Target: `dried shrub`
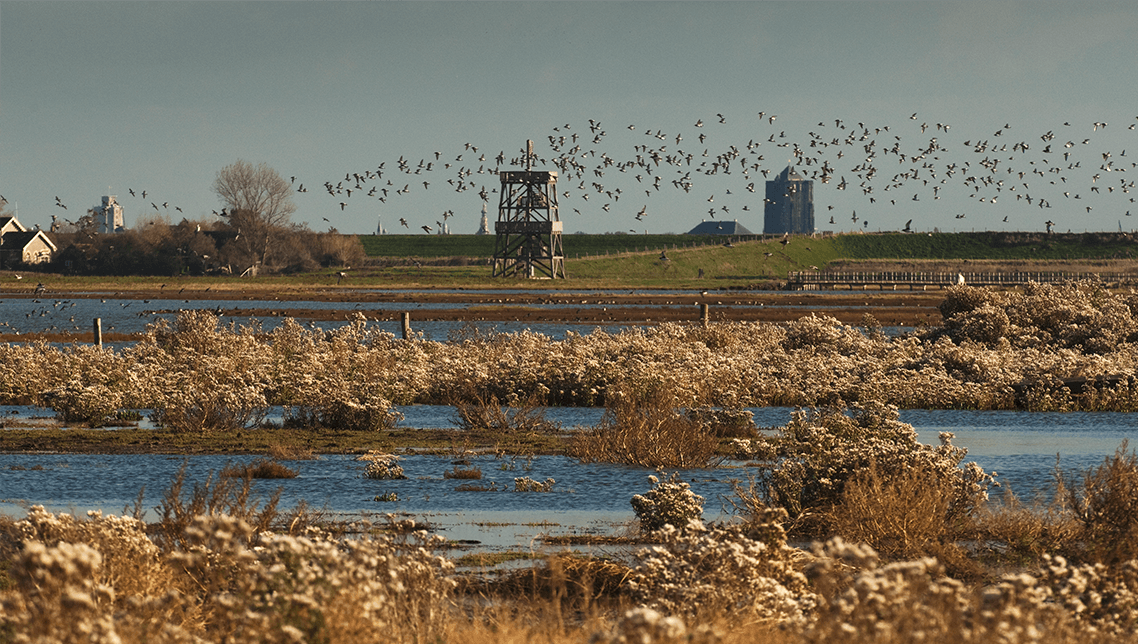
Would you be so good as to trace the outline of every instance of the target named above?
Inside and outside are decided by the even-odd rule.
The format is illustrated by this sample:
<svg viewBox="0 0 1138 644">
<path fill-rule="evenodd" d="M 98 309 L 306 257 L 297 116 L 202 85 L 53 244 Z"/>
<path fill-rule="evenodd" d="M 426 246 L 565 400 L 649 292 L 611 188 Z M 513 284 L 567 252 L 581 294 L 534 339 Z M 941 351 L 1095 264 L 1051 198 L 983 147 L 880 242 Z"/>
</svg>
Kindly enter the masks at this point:
<svg viewBox="0 0 1138 644">
<path fill-rule="evenodd" d="M 47 406 L 55 411 L 59 420 L 65 423 L 82 423 L 91 427 L 103 427 L 114 419 L 125 398 L 123 393 L 101 384 L 85 385 L 75 378 L 57 388 L 41 393 L 41 398 Z"/>
<path fill-rule="evenodd" d="M 99 552 L 87 544 L 62 542 L 50 547 L 38 541 L 27 542 L 13 561 L 11 571 L 17 593 L 0 599 L 0 633 L 9 632 L 26 641 L 85 641 L 108 642 L 117 640 L 113 616 L 114 592 L 113 587 L 98 583 L 102 566 L 102 558 Z"/>
<path fill-rule="evenodd" d="M 268 371 L 253 328 L 219 328 L 217 316 L 207 311 L 181 311 L 172 326 L 163 318 L 150 326 L 146 336 L 126 352 L 128 357 L 139 362 L 138 380 L 144 383 L 146 404 L 136 405 L 152 409 L 151 419 L 160 425 L 181 432 L 200 432 L 210 430 L 240 429 L 258 425 L 269 411 L 270 403 L 266 396 Z"/>
<path fill-rule="evenodd" d="M 812 612 L 814 595 L 796 564 L 796 550 L 787 545 L 785 535 L 776 516 L 774 521 L 764 526 L 761 539 L 750 536 L 740 527 L 706 526 L 696 520 L 681 530 L 669 524 L 655 534 L 662 544 L 637 553 L 639 562 L 629 583 L 634 599 L 640 604 L 668 615 L 702 618 L 723 614 L 752 623 L 779 623 L 790 626 L 803 624 Z"/>
<path fill-rule="evenodd" d="M 440 611 L 455 585 L 447 576 L 454 567 L 445 559 L 429 554 L 436 541 L 423 533 L 414 535 L 414 543 L 404 550 L 387 536 L 373 536 L 363 539 L 333 540 L 316 533 L 300 537 L 260 534 L 255 551 L 247 545 L 254 533 L 245 524 L 225 517 L 216 517 L 198 522 L 189 533 L 193 539 L 189 548 L 173 553 L 171 558 L 194 583 L 211 619 L 202 635 L 209 641 L 224 638 L 234 641 L 348 641 L 371 638 L 380 630 L 395 641 L 436 640 L 444 613 Z M 248 634 L 239 640 L 231 638 L 243 632 Z"/>
<path fill-rule="evenodd" d="M 1138 328 L 1130 311 L 1138 296 L 1112 293 L 1096 282 L 1055 285 L 1028 284 L 1020 291 L 995 292 L 962 285 L 948 290 L 944 304 L 945 325 L 891 338 L 845 325 L 830 317 L 806 317 L 788 324 L 725 322 L 710 326 L 670 323 L 612 333 L 569 334 L 560 342 L 533 331 L 469 335 L 450 342 L 404 341 L 371 325 L 361 316 L 332 332 L 306 328 L 289 319 L 268 334 L 255 327 L 222 326 L 211 312 L 183 312 L 174 323 L 159 322 L 135 345 L 119 352 L 45 344 L 0 345 L 0 404 L 44 404 L 41 393 L 75 387 L 76 400 L 60 400 L 57 408 L 82 422 L 100 422 L 121 391 L 121 408 L 150 409 L 158 423 L 182 432 L 256 426 L 270 406 L 283 405 L 290 425 L 377 430 L 398 422 L 391 405 L 420 403 L 460 405 L 459 424 L 479 432 L 515 433 L 557 431 L 543 421 L 541 404 L 650 406 L 667 391 L 667 408 L 736 410 L 755 406 L 845 406 L 875 401 L 900 407 L 1138 411 L 1138 388 L 1132 376 L 1138 355 Z"/>
<path fill-rule="evenodd" d="M 1118 642 L 1131 640 L 1138 621 L 1138 562 L 1131 561 L 1113 568 L 1097 564 L 1071 567 L 1062 557 L 1044 556 L 1044 566 L 1037 577 L 1023 572 L 1010 573 L 978 590 L 946 575 L 945 568 L 933 557 L 879 565 L 877 553 L 867 545 L 850 544 L 837 537 L 811 547 L 815 558 L 804 569 L 818 595 L 819 607 L 813 621 L 800 633 L 802 642 L 906 642 L 925 641 L 948 642 L 1076 642 L 1081 641 Z"/>
<path fill-rule="evenodd" d="M 230 464 L 222 468 L 218 475 L 223 478 L 277 479 L 296 478 L 300 473 L 280 463 L 266 459 L 259 458 L 250 463 L 242 464 Z"/>
<path fill-rule="evenodd" d="M 940 446 L 927 446 L 918 442 L 916 432 L 911 425 L 899 421 L 896 409 L 875 403 L 856 408 L 851 416 L 835 408 L 795 413 L 790 423 L 775 436 L 758 439 L 758 443 L 767 443 L 758 452 L 776 454 L 776 460 L 759 471 L 757 487 L 767 505 L 786 508 L 797 530 L 808 532 L 825 531 L 828 514 L 841 502 L 847 483 L 872 465 L 893 477 L 917 470 L 948 493 L 944 517 L 949 525 L 965 520 L 987 499 L 987 492 L 995 479 L 973 463 L 961 466 L 967 450 L 951 445 L 952 434 L 942 433 Z"/>
<path fill-rule="evenodd" d="M 225 515 L 242 521 L 252 526 L 256 532 L 267 531 L 280 517 L 278 510 L 281 493 L 279 489 L 267 499 L 259 499 L 252 494 L 252 478 L 214 477 L 212 471 L 205 481 L 194 484 L 189 493 L 185 493 L 186 464 L 183 464 L 165 492 L 157 508 L 160 520 L 149 528 L 151 536 L 160 547 L 167 550 L 185 547 L 186 529 L 197 517 Z"/>
<path fill-rule="evenodd" d="M 22 543 L 38 543 L 50 549 L 63 544 L 83 544 L 94 548 L 99 555 L 98 572 L 91 580 L 100 587 L 114 588 L 118 597 L 163 593 L 171 582 L 170 572 L 161 565 L 159 548 L 146 536 L 147 526 L 139 519 L 104 514 L 96 511 L 89 512 L 83 518 L 64 513 L 55 514 L 47 511 L 41 506 L 32 506 L 23 519 L 16 522 L 9 528 Z"/>
<path fill-rule="evenodd" d="M 581 430 L 575 433 L 567 449 L 569 455 L 585 463 L 596 462 L 619 463 L 654 468 L 686 468 L 711 466 L 721 459 L 717 454 L 718 440 L 702 421 L 690 417 L 674 406 L 676 401 L 673 395 L 657 391 L 642 397 L 626 396 L 616 398 L 606 405 L 605 415 L 597 426 Z"/>
<path fill-rule="evenodd" d="M 753 438 L 757 436 L 757 429 L 754 423 L 754 413 L 744 409 L 726 409 L 704 406 L 687 410 L 687 415 L 694 420 L 706 426 L 710 432 L 718 438 Z"/>
<path fill-rule="evenodd" d="M 481 479 L 483 475 L 481 469 L 476 466 L 474 466 L 467 468 L 460 468 L 457 464 L 455 467 L 450 470 L 444 472 L 444 479 Z"/>
<path fill-rule="evenodd" d="M 452 563 L 430 553 L 440 542 L 423 532 L 396 538 L 365 533 L 344 539 L 318 529 L 298 537 L 256 531 L 246 522 L 224 514 L 195 516 L 174 539 L 162 540 L 163 548 L 148 538 L 138 520 L 92 514 L 86 521 L 33 508 L 27 518 L 7 527 L 24 536 L 24 546 L 11 560 L 11 586 L 0 590 L 0 632 L 6 641 L 80 642 L 173 642 L 222 641 L 238 643 L 315 641 L 324 642 L 371 640 L 379 631 L 392 641 L 439 641 L 452 614 L 447 609 L 454 586 Z"/>
<path fill-rule="evenodd" d="M 367 462 L 363 476 L 368 479 L 385 480 L 391 480 L 406 479 L 402 468 L 398 463 L 398 456 L 372 451 L 360 456 L 356 460 Z"/>
<path fill-rule="evenodd" d="M 833 532 L 850 541 L 864 543 L 890 558 L 922 556 L 956 534 L 949 522 L 949 505 L 953 496 L 953 482 L 922 463 L 897 473 L 882 472 L 874 460 L 867 467 L 847 481 L 838 503 L 830 509 L 827 519 Z"/>
<path fill-rule="evenodd" d="M 631 503 L 643 530 L 647 532 L 651 532 L 664 528 L 667 524 L 679 529 L 685 529 L 692 520 L 702 520 L 704 498 L 691 491 L 689 484 L 678 479 L 678 472 L 674 472 L 671 477 L 662 480 L 656 476 L 648 476 L 654 487 L 643 495 L 632 496 Z"/>
<path fill-rule="evenodd" d="M 666 615 L 654 609 L 645 607 L 637 607 L 626 611 L 608 631 L 595 634 L 589 641 L 595 644 L 628 644 L 636 642 L 668 644 L 715 644 L 721 640 L 719 633 L 706 624 L 690 629 L 682 618 L 674 615 Z"/>
<path fill-rule="evenodd" d="M 1138 630 L 1138 560 L 1132 559 L 1109 566 L 1100 563 L 1073 565 L 1061 556 L 1045 555 L 1043 566 L 1035 583 L 1040 587 L 1045 601 L 1060 609 L 1060 614 L 1072 623 L 1072 630 L 1077 633 L 1100 633 L 1107 638 L 1124 640 L 1131 639 Z"/>
<path fill-rule="evenodd" d="M 491 395 L 487 397 L 475 394 L 473 401 L 455 397 L 451 402 L 455 409 L 455 422 L 459 429 L 470 432 L 487 432 L 493 434 L 510 435 L 560 432 L 559 424 L 545 419 L 545 407 L 540 404 L 536 396 L 514 399 L 510 405 L 502 405 L 497 396 Z"/>
<path fill-rule="evenodd" d="M 377 392 L 368 392 L 366 387 L 355 387 L 350 383 L 345 382 L 319 390 L 312 390 L 296 396 L 286 408 L 284 421 L 287 426 L 310 428 L 331 428 L 355 431 L 379 431 L 392 429 L 404 416 L 395 410 L 391 401 Z"/>
<path fill-rule="evenodd" d="M 1082 484 L 1077 489 L 1064 483 L 1062 488 L 1067 494 L 1066 501 L 1082 526 L 1082 536 L 1087 548 L 1087 555 L 1092 561 L 1110 564 L 1138 558 L 1138 454 L 1129 449 L 1128 441 L 1124 440 L 1115 453 L 1098 466 L 1090 469 L 1083 474 Z"/>
<path fill-rule="evenodd" d="M 540 482 L 527 477 L 519 477 L 514 479 L 515 486 L 514 488 L 516 492 L 550 492 L 557 481 L 552 478 L 547 478 L 544 482 Z"/>
<path fill-rule="evenodd" d="M 984 554 L 996 562 L 1019 566 L 1032 565 L 1048 554 L 1069 554 L 1076 551 L 1081 535 L 1081 526 L 1073 512 L 1064 506 L 1063 494 L 1057 494 L 1052 502 L 1046 503 L 1037 500 L 1029 504 L 1020 500 L 1010 489 L 1005 489 L 998 503 L 988 503 L 977 513 L 975 527 L 976 537 L 984 546 Z"/>
<path fill-rule="evenodd" d="M 972 603 L 968 589 L 959 581 L 946 577 L 943 569 L 934 557 L 879 566 L 877 554 L 870 546 L 851 544 L 837 537 L 813 547 L 814 560 L 806 566 L 805 573 L 819 597 L 817 618 L 804 631 L 805 642 L 860 642 L 973 641 L 966 636 L 965 621 Z"/>
</svg>

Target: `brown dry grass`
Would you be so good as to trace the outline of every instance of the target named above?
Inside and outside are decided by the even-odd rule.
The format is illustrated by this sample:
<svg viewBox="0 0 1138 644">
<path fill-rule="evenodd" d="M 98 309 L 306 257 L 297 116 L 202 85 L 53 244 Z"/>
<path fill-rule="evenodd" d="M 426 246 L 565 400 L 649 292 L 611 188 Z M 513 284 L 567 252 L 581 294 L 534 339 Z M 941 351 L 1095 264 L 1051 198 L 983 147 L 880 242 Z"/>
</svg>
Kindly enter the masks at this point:
<svg viewBox="0 0 1138 644">
<path fill-rule="evenodd" d="M 474 466 L 467 468 L 461 468 L 456 464 L 452 470 L 445 471 L 443 475 L 445 479 L 481 479 L 483 475 L 481 469 L 476 466 Z"/>
<path fill-rule="evenodd" d="M 977 542 L 983 544 L 981 554 L 986 564 L 996 570 L 1017 569 L 1037 564 L 1047 554 L 1070 557 L 1076 553 L 1081 536 L 1082 528 L 1073 513 L 1063 506 L 1062 500 L 1058 496 L 1050 501 L 1038 499 L 1027 502 L 1020 499 L 1010 490 L 1006 490 L 998 503 L 987 504 L 975 517 L 974 534 Z"/>
<path fill-rule="evenodd" d="M 1129 449 L 1128 441 L 1124 440 L 1114 455 L 1106 458 L 1102 464 L 1085 472 L 1079 488 L 1073 488 L 1065 484 L 1061 486 L 1068 507 L 1072 508 L 1082 527 L 1082 538 L 1087 549 L 1087 557 L 1092 561 L 1111 564 L 1138 558 L 1138 454 Z"/>
<path fill-rule="evenodd" d="M 926 555 L 932 546 L 953 536 L 953 531 L 947 520 L 949 505 L 953 490 L 951 481 L 938 476 L 929 468 L 915 467 L 899 473 L 889 474 L 881 472 L 874 461 L 871 465 L 847 482 L 839 503 L 827 512 L 832 532 L 850 541 L 868 544 L 885 557 L 912 557 Z"/>
<path fill-rule="evenodd" d="M 470 580 L 463 588 L 466 592 L 501 598 L 525 599 L 538 598 L 547 600 L 556 598 L 571 599 L 575 610 L 585 609 L 594 602 L 605 598 L 612 600 L 618 599 L 626 588 L 632 572 L 628 566 L 614 561 L 564 553 L 544 557 L 538 566 L 507 572 L 488 580 Z"/>
<path fill-rule="evenodd" d="M 507 437 L 523 434 L 549 433 L 559 431 L 561 427 L 545 418 L 545 407 L 535 395 L 515 401 L 512 406 L 503 405 L 496 396 L 470 393 L 470 398 L 457 396 L 453 396 L 449 403 L 454 406 L 456 425 L 462 430 L 473 433 L 487 433 Z"/>
<path fill-rule="evenodd" d="M 940 476 L 930 467 L 918 466 L 895 473 L 883 473 L 874 461 L 868 467 L 846 483 L 839 502 L 826 511 L 826 519 L 832 532 L 853 543 L 863 543 L 872 547 L 886 560 L 903 560 L 929 556 L 936 557 L 953 578 L 974 581 L 987 577 L 985 569 L 972 560 L 958 542 L 967 534 L 968 525 L 951 519 L 951 500 L 954 493 L 953 481 Z"/>
<path fill-rule="evenodd" d="M 567 450 L 568 455 L 585 463 L 602 462 L 626 464 L 652 468 L 674 468 L 709 467 L 722 460 L 717 454 L 719 440 L 699 418 L 694 418 L 679 410 L 674 396 L 660 390 L 641 396 L 610 396 L 604 417 L 597 426 L 579 431 L 571 440 Z"/>
<path fill-rule="evenodd" d="M 220 471 L 219 476 L 226 478 L 275 479 L 286 479 L 298 477 L 298 472 L 278 462 L 261 458 L 245 464 L 228 464 Z"/>
</svg>

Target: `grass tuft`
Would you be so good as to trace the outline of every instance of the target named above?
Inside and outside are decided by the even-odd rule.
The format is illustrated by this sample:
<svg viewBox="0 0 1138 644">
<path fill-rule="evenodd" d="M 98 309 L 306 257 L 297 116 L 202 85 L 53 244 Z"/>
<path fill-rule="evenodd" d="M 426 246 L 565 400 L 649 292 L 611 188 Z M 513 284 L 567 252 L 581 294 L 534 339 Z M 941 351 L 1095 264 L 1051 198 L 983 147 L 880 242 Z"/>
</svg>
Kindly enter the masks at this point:
<svg viewBox="0 0 1138 644">
<path fill-rule="evenodd" d="M 298 472 L 278 462 L 260 458 L 251 463 L 243 464 L 231 464 L 224 467 L 218 475 L 223 478 L 281 479 L 297 478 Z"/>
<path fill-rule="evenodd" d="M 467 468 L 461 468 L 456 464 L 452 470 L 445 471 L 443 475 L 445 479 L 481 479 L 483 475 L 481 469 L 476 466 L 474 466 Z"/>
</svg>

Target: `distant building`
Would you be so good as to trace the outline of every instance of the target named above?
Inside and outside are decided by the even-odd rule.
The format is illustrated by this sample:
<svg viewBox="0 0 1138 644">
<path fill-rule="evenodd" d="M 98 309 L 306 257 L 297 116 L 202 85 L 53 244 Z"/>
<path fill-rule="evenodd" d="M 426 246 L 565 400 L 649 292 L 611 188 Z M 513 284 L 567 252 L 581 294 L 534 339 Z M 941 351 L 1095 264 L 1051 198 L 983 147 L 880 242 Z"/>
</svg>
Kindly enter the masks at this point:
<svg viewBox="0 0 1138 644">
<path fill-rule="evenodd" d="M 486 235 L 490 234 L 488 220 L 487 206 L 484 201 L 482 208 L 481 221 L 479 229 L 475 234 L 478 235 Z"/>
<path fill-rule="evenodd" d="M 742 236 L 753 235 L 755 234 L 743 226 L 736 220 L 730 221 L 705 220 L 687 233 L 691 235 L 735 235 Z"/>
<path fill-rule="evenodd" d="M 14 216 L 0 217 L 0 267 L 9 268 L 22 264 L 33 264 L 50 262 L 54 254 L 58 249 L 46 234 L 41 229 L 30 230 L 23 226 Z"/>
<path fill-rule="evenodd" d="M 805 179 L 794 170 L 793 166 L 788 166 L 775 179 L 766 182 L 766 196 L 764 214 L 764 234 L 774 235 L 791 234 L 813 234 L 815 230 L 812 181 Z"/>
<path fill-rule="evenodd" d="M 98 227 L 98 232 L 103 233 L 114 233 L 123 232 L 125 228 L 123 215 L 124 211 L 122 206 L 117 201 L 117 196 L 103 196 L 101 206 L 98 206 L 93 209 Z"/>
</svg>

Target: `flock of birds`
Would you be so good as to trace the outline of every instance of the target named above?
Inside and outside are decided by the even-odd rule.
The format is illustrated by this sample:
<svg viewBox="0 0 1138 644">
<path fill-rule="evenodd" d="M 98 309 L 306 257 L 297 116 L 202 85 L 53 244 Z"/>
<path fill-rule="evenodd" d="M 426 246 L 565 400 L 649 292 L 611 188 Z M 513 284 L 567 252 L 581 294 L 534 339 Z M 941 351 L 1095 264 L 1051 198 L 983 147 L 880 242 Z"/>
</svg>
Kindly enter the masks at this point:
<svg viewBox="0 0 1138 644">
<path fill-rule="evenodd" d="M 804 138 L 788 136 L 775 114 L 757 111 L 757 120 L 745 128 L 754 134 L 746 143 L 731 138 L 733 130 L 714 131 L 727 125 L 726 115 L 697 120 L 684 132 L 627 124 L 610 134 L 607 126 L 592 118 L 582 127 L 567 123 L 553 127 L 544 140 L 545 152 L 490 152 L 470 142 L 451 152 L 434 151 L 416 160 L 403 156 L 323 182 L 323 190 L 347 217 L 359 218 L 353 211 L 362 200 L 370 216 L 411 193 L 443 189 L 473 194 L 486 203 L 498 192 L 498 172 L 527 167 L 558 170 L 558 200 L 577 214 L 592 200 L 606 213 L 623 213 L 639 222 L 650 218 L 650 204 L 670 191 L 706 196 L 706 217 L 730 219 L 735 208 L 759 218 L 766 198 L 765 180 L 788 165 L 814 183 L 815 215 L 818 228 L 838 224 L 828 189 L 859 193 L 864 207 L 880 216 L 883 208 L 941 199 L 952 191 L 965 193 L 975 206 L 953 215 L 958 220 L 977 214 L 1000 217 L 1005 224 L 1020 213 L 1004 207 L 1008 203 L 1047 212 L 1024 228 L 1054 227 L 1056 218 L 1073 226 L 1095 208 L 1116 209 L 1119 216 L 1129 216 L 1134 182 L 1127 173 L 1138 167 L 1126 157 L 1126 137 L 1138 121 L 1111 126 L 1101 120 L 1085 124 L 1061 123 L 1044 131 L 1021 132 L 1010 123 L 981 135 L 949 141 L 950 124 L 924 122 L 916 112 L 894 125 L 877 125 L 833 119 L 811 127 Z M 444 232 L 455 211 L 447 209 L 423 222 L 399 217 L 400 226 L 429 233 Z M 160 214 L 170 210 L 170 202 L 150 199 L 148 190 L 127 192 Z M 854 210 L 848 216 L 855 228 L 869 229 L 868 218 Z M 298 194 L 310 189 L 293 175 L 289 183 Z M 911 218 L 901 231 L 913 232 Z M 56 207 L 67 208 L 56 196 Z"/>
<path fill-rule="evenodd" d="M 36 305 L 24 313 L 26 320 L 25 326 L 36 326 L 35 330 L 39 332 L 68 332 L 79 331 L 80 327 L 76 321 L 76 314 L 70 310 L 78 303 L 70 300 L 55 300 L 49 305 L 38 298 L 31 302 Z M 0 327 L 5 328 L 4 332 L 18 335 L 23 331 L 30 331 L 30 329 L 21 329 L 15 319 L 0 320 Z M 37 321 L 41 318 L 47 318 L 53 323 L 49 326 L 44 326 Z M 36 296 L 45 292 L 41 283 L 37 288 Z"/>
<path fill-rule="evenodd" d="M 1130 208 L 1118 202 L 1133 203 L 1134 182 L 1127 173 L 1138 166 L 1127 157 L 1124 136 L 1138 126 L 1138 120 L 1110 128 L 1102 120 L 1079 126 L 1066 122 L 1038 133 L 1020 133 L 1008 123 L 987 134 L 949 143 L 950 124 L 925 122 L 914 112 L 900 126 L 848 123 L 840 119 L 818 122 L 800 142 L 775 125 L 778 115 L 757 112 L 756 136 L 744 143 L 729 141 L 717 145 L 714 129 L 728 124 L 726 115 L 696 120 L 686 133 L 630 124 L 620 129 L 637 136 L 614 137 L 600 121 L 589 119 L 587 126 L 557 125 L 546 137 L 548 153 L 490 153 L 467 141 L 457 153 L 436 152 L 416 160 L 401 156 L 388 167 L 387 162 L 323 183 L 324 190 L 345 213 L 356 199 L 372 199 L 385 204 L 410 193 L 444 186 L 458 193 L 473 192 L 485 203 L 497 192 L 497 172 L 527 166 L 558 170 L 560 203 L 598 203 L 606 214 L 616 209 L 641 222 L 649 216 L 649 204 L 670 190 L 691 194 L 705 189 L 708 218 L 730 218 L 735 203 L 745 212 L 760 211 L 767 200 L 764 181 L 790 164 L 804 178 L 815 181 L 816 219 L 819 227 L 838 224 L 823 186 L 858 193 L 871 210 L 942 199 L 950 190 L 963 190 L 974 203 L 974 211 L 954 212 L 954 219 L 965 219 L 972 212 L 990 216 L 983 208 L 1010 203 L 1047 212 L 1027 228 L 1055 227 L 1051 218 L 1065 217 L 1072 225 L 1096 207 L 1116 208 L 1120 216 L 1130 216 Z M 426 233 L 445 230 L 445 220 L 454 213 L 448 209 L 435 224 L 418 226 Z M 853 210 L 848 218 L 868 230 L 870 221 Z M 1017 214 L 1004 207 L 999 209 L 1004 224 Z M 414 224 L 403 216 L 398 222 L 409 230 Z M 901 230 L 913 233 L 911 218 Z"/>
</svg>

